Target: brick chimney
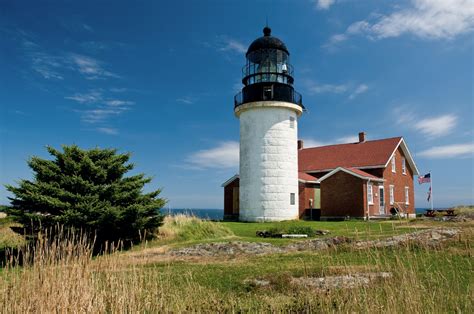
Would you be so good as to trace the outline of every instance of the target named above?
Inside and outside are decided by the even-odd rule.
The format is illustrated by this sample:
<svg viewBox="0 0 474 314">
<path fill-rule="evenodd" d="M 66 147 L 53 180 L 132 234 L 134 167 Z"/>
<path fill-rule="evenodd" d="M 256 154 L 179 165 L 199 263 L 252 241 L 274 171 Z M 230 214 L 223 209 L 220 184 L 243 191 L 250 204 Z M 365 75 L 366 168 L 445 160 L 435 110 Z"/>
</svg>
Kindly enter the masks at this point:
<svg viewBox="0 0 474 314">
<path fill-rule="evenodd" d="M 359 132 L 359 143 L 365 142 L 366 138 L 365 140 L 365 134 L 366 136 L 365 132 Z"/>
<path fill-rule="evenodd" d="M 297 143 L 298 150 L 303 149 L 304 145 L 303 147 L 303 140 L 298 140 Z"/>
</svg>

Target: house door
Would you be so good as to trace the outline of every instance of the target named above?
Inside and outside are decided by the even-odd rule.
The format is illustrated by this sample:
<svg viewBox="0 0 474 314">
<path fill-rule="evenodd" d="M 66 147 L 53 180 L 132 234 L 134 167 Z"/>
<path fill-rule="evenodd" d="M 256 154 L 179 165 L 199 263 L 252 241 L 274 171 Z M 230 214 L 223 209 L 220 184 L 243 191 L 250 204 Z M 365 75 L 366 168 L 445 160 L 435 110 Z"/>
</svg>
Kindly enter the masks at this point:
<svg viewBox="0 0 474 314">
<path fill-rule="evenodd" d="M 239 213 L 239 187 L 233 187 L 233 208 L 232 212 L 234 215 L 238 215 Z"/>
<path fill-rule="evenodd" d="M 384 188 L 385 187 L 381 186 L 379 188 L 379 214 L 385 214 L 385 209 L 384 192 Z"/>
<path fill-rule="evenodd" d="M 321 205 L 320 189 L 321 188 L 317 187 L 314 190 L 314 203 L 313 208 L 318 209 L 320 209 Z"/>
</svg>

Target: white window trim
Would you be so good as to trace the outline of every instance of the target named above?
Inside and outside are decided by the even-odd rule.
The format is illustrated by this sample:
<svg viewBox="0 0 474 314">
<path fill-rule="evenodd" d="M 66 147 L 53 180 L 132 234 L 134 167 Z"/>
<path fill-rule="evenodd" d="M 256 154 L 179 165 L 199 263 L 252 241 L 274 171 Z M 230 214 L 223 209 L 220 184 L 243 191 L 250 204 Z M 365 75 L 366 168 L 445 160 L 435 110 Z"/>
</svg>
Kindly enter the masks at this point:
<svg viewBox="0 0 474 314">
<path fill-rule="evenodd" d="M 391 165 L 392 169 L 392 173 L 396 173 L 396 159 L 395 154 L 392 158 Z"/>
<path fill-rule="evenodd" d="M 290 193 L 290 205 L 296 205 L 296 194 L 294 193 Z"/>
<path fill-rule="evenodd" d="M 407 205 L 411 204 L 409 202 L 409 187 L 407 186 L 405 186 L 405 204 Z"/>
<path fill-rule="evenodd" d="M 369 205 L 373 205 L 374 204 L 373 200 L 374 202 L 373 193 L 373 186 L 372 184 L 368 184 L 367 187 L 368 187 L 367 190 L 367 195 L 368 203 Z M 370 194 L 369 192 L 370 190 Z"/>
<path fill-rule="evenodd" d="M 392 205 L 395 203 L 394 196 L 394 192 L 395 194 L 394 187 L 395 189 L 394 185 L 390 185 L 389 188 L 389 195 L 390 205 Z"/>
<path fill-rule="evenodd" d="M 405 175 L 406 175 L 406 161 L 405 157 L 402 157 L 402 174 Z"/>
</svg>

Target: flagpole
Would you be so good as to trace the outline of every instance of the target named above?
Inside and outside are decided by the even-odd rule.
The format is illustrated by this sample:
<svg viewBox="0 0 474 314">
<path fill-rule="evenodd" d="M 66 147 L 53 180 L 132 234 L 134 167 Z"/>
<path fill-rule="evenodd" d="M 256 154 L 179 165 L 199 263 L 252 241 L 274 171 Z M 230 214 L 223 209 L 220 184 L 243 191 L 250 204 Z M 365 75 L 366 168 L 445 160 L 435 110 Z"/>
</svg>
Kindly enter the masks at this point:
<svg viewBox="0 0 474 314">
<path fill-rule="evenodd" d="M 430 192 L 431 209 L 432 211 L 434 210 L 433 205 L 433 190 L 432 185 L 433 177 L 431 171 L 430 172 L 430 190 L 431 194 Z"/>
</svg>

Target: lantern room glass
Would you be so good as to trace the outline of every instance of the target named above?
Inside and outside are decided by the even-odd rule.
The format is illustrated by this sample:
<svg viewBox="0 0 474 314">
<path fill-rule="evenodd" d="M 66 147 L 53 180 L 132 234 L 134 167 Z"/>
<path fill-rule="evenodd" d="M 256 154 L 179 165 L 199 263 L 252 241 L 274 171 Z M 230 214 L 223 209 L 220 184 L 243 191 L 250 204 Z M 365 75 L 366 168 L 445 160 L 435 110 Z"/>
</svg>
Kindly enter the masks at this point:
<svg viewBox="0 0 474 314">
<path fill-rule="evenodd" d="M 293 68 L 289 62 L 289 56 L 287 52 L 277 49 L 261 49 L 247 54 L 247 63 L 243 70 L 243 84 L 246 85 L 263 82 L 277 82 L 291 85 L 293 82 Z"/>
</svg>

